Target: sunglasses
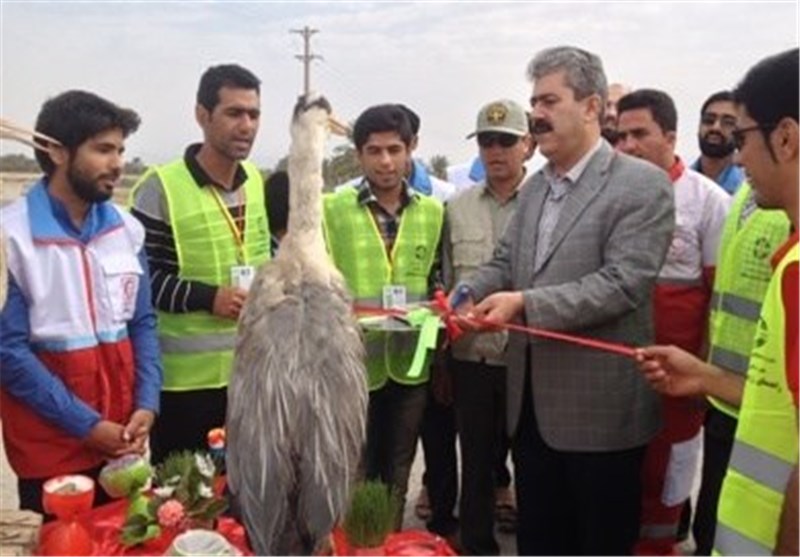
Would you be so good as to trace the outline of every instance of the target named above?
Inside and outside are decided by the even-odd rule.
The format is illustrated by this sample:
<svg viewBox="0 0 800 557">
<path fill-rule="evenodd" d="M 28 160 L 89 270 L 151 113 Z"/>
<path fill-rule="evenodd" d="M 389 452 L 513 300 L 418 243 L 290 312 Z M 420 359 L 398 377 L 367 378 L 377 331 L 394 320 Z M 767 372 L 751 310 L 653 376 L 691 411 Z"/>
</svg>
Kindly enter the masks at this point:
<svg viewBox="0 0 800 557">
<path fill-rule="evenodd" d="M 509 148 L 517 144 L 521 137 L 510 134 L 502 133 L 481 133 L 477 135 L 477 142 L 481 148 L 489 148 L 498 143 L 502 148 Z"/>
<path fill-rule="evenodd" d="M 748 127 L 736 129 L 732 131 L 732 138 L 734 145 L 737 150 L 741 150 L 744 146 L 746 142 L 745 139 L 747 133 L 758 130 L 765 131 L 772 131 L 777 125 L 772 123 L 768 123 L 766 124 L 760 124 Z"/>
<path fill-rule="evenodd" d="M 712 112 L 708 112 L 701 115 L 701 124 L 708 126 L 712 126 L 719 120 L 721 128 L 732 129 L 736 127 L 736 117 L 729 115 L 720 115 Z"/>
</svg>

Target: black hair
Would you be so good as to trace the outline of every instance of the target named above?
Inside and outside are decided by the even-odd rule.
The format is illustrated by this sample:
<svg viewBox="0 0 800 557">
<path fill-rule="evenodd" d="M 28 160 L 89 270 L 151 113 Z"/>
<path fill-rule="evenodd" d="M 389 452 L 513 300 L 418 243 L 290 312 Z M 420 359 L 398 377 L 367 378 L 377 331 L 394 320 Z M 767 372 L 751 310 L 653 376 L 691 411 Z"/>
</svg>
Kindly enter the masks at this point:
<svg viewBox="0 0 800 557">
<path fill-rule="evenodd" d="M 201 77 L 197 93 L 197 103 L 211 113 L 220 100 L 219 91 L 224 87 L 253 90 L 260 95 L 260 80 L 250 71 L 236 64 L 223 64 L 208 68 Z"/>
<path fill-rule="evenodd" d="M 664 132 L 675 132 L 677 129 L 677 111 L 674 102 L 670 96 L 665 92 L 653 89 L 640 89 L 623 96 L 619 101 L 617 107 L 618 115 L 630 110 L 646 108 L 650 111 L 653 119 Z"/>
<path fill-rule="evenodd" d="M 421 121 L 419 116 L 410 108 L 403 104 L 398 104 L 397 106 L 402 109 L 405 113 L 409 121 L 413 135 L 418 136 L 421 125 Z"/>
<path fill-rule="evenodd" d="M 795 48 L 763 59 L 749 70 L 733 92 L 734 102 L 744 106 L 749 116 L 762 126 L 776 124 L 785 117 L 798 121 L 798 62 L 800 49 Z"/>
<path fill-rule="evenodd" d="M 42 105 L 35 126 L 35 130 L 58 141 L 72 156 L 84 142 L 102 132 L 114 129 L 120 129 L 124 138 L 136 131 L 140 124 L 140 118 L 136 112 L 130 109 L 120 107 L 96 94 L 79 90 L 70 90 L 49 99 Z M 55 165 L 46 151 L 35 149 L 35 157 L 41 168 L 48 177 L 55 171 Z"/>
<path fill-rule="evenodd" d="M 371 107 L 362 112 L 355 122 L 353 128 L 353 140 L 358 151 L 366 144 L 371 133 L 390 132 L 397 132 L 405 145 L 410 146 L 415 135 L 405 109 L 396 104 L 385 104 Z"/>
<path fill-rule="evenodd" d="M 704 102 L 701 107 L 700 112 L 701 116 L 705 113 L 709 105 L 718 102 L 734 102 L 733 92 L 726 90 L 722 91 L 719 91 L 709 96 Z"/>
<path fill-rule="evenodd" d="M 269 175 L 265 184 L 265 198 L 269 224 L 271 235 L 276 236 L 287 229 L 288 225 L 289 201 L 289 179 L 287 171 L 275 171 Z"/>
</svg>

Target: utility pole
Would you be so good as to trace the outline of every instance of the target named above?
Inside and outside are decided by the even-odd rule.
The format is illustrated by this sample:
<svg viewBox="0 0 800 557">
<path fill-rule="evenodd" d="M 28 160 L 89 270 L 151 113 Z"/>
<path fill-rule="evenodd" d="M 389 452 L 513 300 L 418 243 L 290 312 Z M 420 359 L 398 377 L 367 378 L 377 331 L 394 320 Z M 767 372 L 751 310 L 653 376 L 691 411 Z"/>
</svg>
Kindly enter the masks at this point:
<svg viewBox="0 0 800 557">
<path fill-rule="evenodd" d="M 295 57 L 303 62 L 304 66 L 304 95 L 308 95 L 310 88 L 310 64 L 313 59 L 322 59 L 322 57 L 315 54 L 311 54 L 310 49 L 310 40 L 312 35 L 320 32 L 316 29 L 312 29 L 306 26 L 302 29 L 294 29 L 290 30 L 290 33 L 296 33 L 302 35 L 304 42 L 304 53 L 301 55 L 295 55 Z"/>
</svg>

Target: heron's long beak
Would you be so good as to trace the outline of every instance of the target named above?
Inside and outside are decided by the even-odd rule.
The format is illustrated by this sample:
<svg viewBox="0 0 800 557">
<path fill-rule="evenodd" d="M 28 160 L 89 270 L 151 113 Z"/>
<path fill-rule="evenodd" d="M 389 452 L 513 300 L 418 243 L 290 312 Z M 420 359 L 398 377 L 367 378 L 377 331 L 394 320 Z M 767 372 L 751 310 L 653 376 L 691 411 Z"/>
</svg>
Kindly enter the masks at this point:
<svg viewBox="0 0 800 557">
<path fill-rule="evenodd" d="M 43 151 L 48 151 L 50 146 L 62 146 L 59 141 L 51 137 L 36 131 L 28 129 L 13 123 L 5 119 L 0 119 L 0 139 L 10 139 L 30 146 Z"/>
<path fill-rule="evenodd" d="M 332 134 L 347 137 L 349 136 L 351 131 L 349 125 L 342 123 L 335 115 L 329 115 L 328 122 L 329 128 Z"/>
</svg>

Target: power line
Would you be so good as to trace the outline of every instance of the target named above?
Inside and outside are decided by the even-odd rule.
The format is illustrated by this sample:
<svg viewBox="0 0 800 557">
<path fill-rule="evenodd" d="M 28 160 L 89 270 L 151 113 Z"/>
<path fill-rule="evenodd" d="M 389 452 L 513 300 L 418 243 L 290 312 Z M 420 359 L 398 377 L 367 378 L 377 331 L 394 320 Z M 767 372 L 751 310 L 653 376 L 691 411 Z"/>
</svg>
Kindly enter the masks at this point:
<svg viewBox="0 0 800 557">
<path fill-rule="evenodd" d="M 304 95 L 308 95 L 310 90 L 310 65 L 312 60 L 317 59 L 323 60 L 321 56 L 310 53 L 310 42 L 311 36 L 319 32 L 317 29 L 312 29 L 306 26 L 302 29 L 293 29 L 289 32 L 299 34 L 303 37 L 304 43 L 304 51 L 302 55 L 295 55 L 295 57 L 303 62 L 304 68 Z"/>
</svg>

